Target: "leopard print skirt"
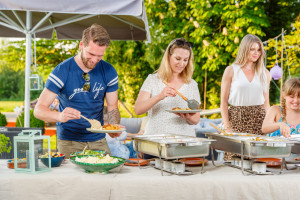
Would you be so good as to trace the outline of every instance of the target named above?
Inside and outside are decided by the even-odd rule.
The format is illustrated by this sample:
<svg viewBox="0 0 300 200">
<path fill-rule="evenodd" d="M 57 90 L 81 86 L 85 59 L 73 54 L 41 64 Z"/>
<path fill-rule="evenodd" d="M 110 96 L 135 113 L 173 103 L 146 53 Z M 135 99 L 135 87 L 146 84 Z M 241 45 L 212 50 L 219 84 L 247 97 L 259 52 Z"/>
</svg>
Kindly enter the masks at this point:
<svg viewBox="0 0 300 200">
<path fill-rule="evenodd" d="M 228 111 L 230 126 L 231 127 L 233 132 L 246 133 L 250 133 L 259 135 L 263 135 L 261 130 L 263 121 L 265 117 L 266 113 L 265 109 L 264 109 L 263 105 L 258 105 L 256 106 L 230 106 L 229 110 Z M 236 154 L 225 152 L 224 156 L 224 160 L 231 160 L 233 155 L 234 157 Z"/>
</svg>

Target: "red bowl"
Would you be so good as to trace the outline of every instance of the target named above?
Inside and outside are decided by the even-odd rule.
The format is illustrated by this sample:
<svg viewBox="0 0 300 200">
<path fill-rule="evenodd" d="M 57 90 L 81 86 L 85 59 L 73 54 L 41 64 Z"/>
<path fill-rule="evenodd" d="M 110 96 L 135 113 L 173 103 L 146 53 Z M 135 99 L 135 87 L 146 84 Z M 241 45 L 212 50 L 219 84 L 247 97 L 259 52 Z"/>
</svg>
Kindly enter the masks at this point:
<svg viewBox="0 0 300 200">
<path fill-rule="evenodd" d="M 178 160 L 181 162 L 184 162 L 186 166 L 197 166 L 202 165 L 203 159 L 201 158 L 186 158 Z M 207 164 L 208 160 L 206 159 L 205 158 L 204 164 Z"/>
<path fill-rule="evenodd" d="M 150 161 L 150 160 L 139 159 L 140 166 L 144 166 L 148 164 Z M 138 166 L 138 163 L 133 163 L 127 162 L 125 161 L 124 165 L 129 166 Z M 132 161 L 137 162 L 137 159 L 133 158 L 129 158 L 128 160 Z"/>
<path fill-rule="evenodd" d="M 21 162 L 17 163 L 18 168 L 27 168 L 27 163 L 25 162 Z M 8 168 L 13 169 L 14 169 L 14 161 L 10 160 L 8 160 L 7 165 Z"/>
<path fill-rule="evenodd" d="M 262 162 L 266 162 L 267 167 L 277 167 L 281 166 L 282 163 L 281 159 L 275 158 L 259 158 L 255 160 Z"/>
</svg>

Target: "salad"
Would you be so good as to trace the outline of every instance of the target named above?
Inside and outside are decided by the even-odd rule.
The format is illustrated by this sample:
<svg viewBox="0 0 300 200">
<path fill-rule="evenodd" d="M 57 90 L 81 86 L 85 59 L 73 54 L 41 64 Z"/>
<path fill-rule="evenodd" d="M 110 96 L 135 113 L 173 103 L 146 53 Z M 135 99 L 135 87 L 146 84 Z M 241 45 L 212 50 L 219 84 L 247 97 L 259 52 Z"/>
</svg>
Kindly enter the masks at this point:
<svg viewBox="0 0 300 200">
<path fill-rule="evenodd" d="M 52 155 L 50 156 L 55 158 L 56 157 L 62 157 L 65 155 L 60 153 L 60 152 L 55 153 L 53 152 L 50 153 Z M 41 156 L 41 158 L 48 158 L 49 157 L 49 153 L 47 152 L 47 153 Z"/>
<path fill-rule="evenodd" d="M 71 157 L 81 155 L 99 155 L 103 156 L 105 153 L 105 151 L 99 151 L 89 150 L 85 150 L 83 154 L 82 151 L 78 152 L 71 153 L 70 156 Z"/>
</svg>

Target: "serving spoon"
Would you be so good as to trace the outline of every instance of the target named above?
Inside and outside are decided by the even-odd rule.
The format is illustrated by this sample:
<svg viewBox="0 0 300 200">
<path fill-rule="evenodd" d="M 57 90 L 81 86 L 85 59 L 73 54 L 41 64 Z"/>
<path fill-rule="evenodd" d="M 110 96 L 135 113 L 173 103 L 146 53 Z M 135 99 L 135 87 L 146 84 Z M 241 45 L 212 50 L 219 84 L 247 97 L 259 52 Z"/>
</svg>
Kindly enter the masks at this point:
<svg viewBox="0 0 300 200">
<path fill-rule="evenodd" d="M 211 126 L 215 128 L 219 131 L 226 135 L 228 135 L 228 133 L 218 127 L 214 124 L 213 123 L 209 123 Z"/>
<path fill-rule="evenodd" d="M 86 120 L 91 124 L 91 128 L 94 129 L 101 129 L 102 127 L 101 123 L 99 123 L 101 122 L 95 119 L 89 119 L 82 115 L 79 115 Z"/>
<path fill-rule="evenodd" d="M 188 107 L 192 110 L 199 110 L 200 108 L 200 104 L 194 99 L 188 99 L 181 93 L 174 88 L 171 89 L 174 89 L 175 92 L 188 103 Z M 169 86 L 167 82 L 164 80 L 163 83 L 167 86 Z"/>
</svg>

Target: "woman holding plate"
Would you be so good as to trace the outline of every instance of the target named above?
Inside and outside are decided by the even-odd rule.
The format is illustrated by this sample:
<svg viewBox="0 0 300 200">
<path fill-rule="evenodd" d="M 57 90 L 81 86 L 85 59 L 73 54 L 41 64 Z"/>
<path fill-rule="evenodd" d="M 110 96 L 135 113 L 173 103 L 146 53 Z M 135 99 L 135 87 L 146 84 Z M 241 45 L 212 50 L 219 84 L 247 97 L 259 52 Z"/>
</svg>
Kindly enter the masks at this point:
<svg viewBox="0 0 300 200">
<path fill-rule="evenodd" d="M 192 113 L 177 113 L 171 110 L 177 106 L 183 109 L 187 108 L 187 102 L 182 99 L 179 95 L 176 95 L 175 89 L 190 99 L 194 99 L 200 103 L 200 96 L 197 83 L 191 78 L 194 70 L 193 62 L 194 58 L 193 59 L 192 43 L 189 42 L 182 38 L 172 40 L 166 49 L 159 68 L 155 73 L 149 75 L 143 84 L 135 104 L 135 113 L 138 115 L 148 112 L 149 120 L 145 130 L 145 135 L 165 134 L 171 134 L 195 136 L 195 132 L 194 125 L 198 123 L 200 119 L 200 114 L 198 110 Z"/>
</svg>

